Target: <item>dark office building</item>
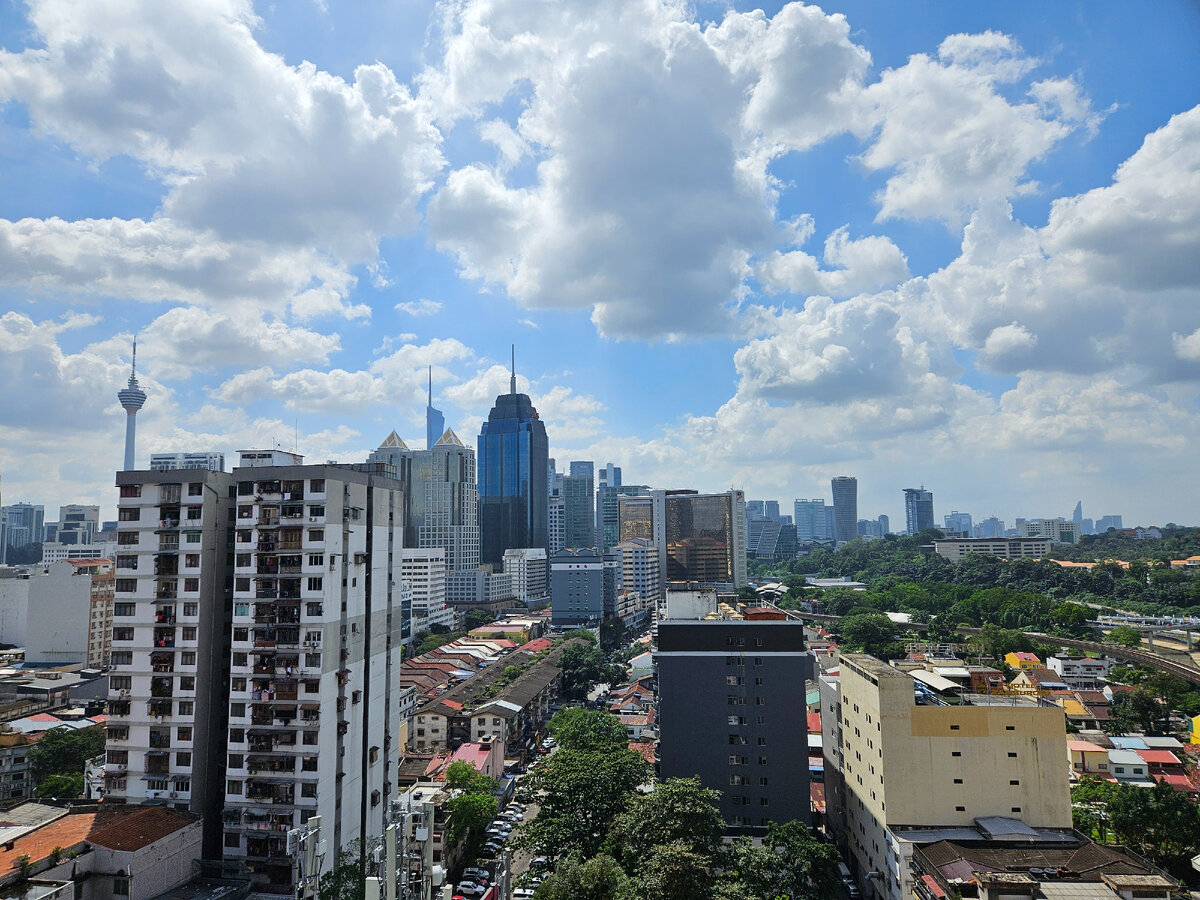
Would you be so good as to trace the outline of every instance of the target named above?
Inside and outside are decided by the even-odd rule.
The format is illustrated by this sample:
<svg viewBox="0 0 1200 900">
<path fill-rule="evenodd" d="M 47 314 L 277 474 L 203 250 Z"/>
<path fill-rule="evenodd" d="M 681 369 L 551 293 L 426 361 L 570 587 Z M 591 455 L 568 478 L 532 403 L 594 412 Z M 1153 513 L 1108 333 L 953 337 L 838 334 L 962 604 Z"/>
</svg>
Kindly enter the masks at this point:
<svg viewBox="0 0 1200 900">
<path fill-rule="evenodd" d="M 498 396 L 478 439 L 478 482 L 480 529 L 480 561 L 500 571 L 504 550 L 518 548 L 546 548 L 548 544 L 548 494 L 546 488 L 548 465 L 548 441 L 545 428 L 528 395 L 517 393 L 515 372 L 510 383 L 510 393 Z"/>
<path fill-rule="evenodd" d="M 733 833 L 753 833 L 770 822 L 811 821 L 805 695 L 805 681 L 814 678 L 813 658 L 806 650 L 802 622 L 753 620 L 664 621 L 658 624 L 658 649 L 655 654 L 659 680 L 660 777 L 699 777 L 704 786 L 721 792 L 720 811 Z"/>
<path fill-rule="evenodd" d="M 831 484 L 833 502 L 834 536 L 837 545 L 857 538 L 857 478 L 847 476 L 839 476 L 832 479 Z"/>
<path fill-rule="evenodd" d="M 933 493 L 922 488 L 909 488 L 903 489 L 905 500 L 906 530 L 908 535 L 914 535 L 926 529 L 935 527 L 933 500 Z"/>
</svg>

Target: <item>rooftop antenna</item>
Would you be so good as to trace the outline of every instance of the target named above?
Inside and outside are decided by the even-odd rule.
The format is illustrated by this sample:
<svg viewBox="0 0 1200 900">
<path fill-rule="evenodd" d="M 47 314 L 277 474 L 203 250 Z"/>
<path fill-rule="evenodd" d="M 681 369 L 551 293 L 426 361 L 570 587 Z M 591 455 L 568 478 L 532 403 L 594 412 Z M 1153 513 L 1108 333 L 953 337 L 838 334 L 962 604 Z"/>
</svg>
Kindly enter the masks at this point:
<svg viewBox="0 0 1200 900">
<path fill-rule="evenodd" d="M 137 339 L 135 334 L 133 341 L 132 357 L 131 376 L 132 377 L 136 375 L 136 343 Z"/>
<path fill-rule="evenodd" d="M 515 370 L 515 343 L 511 345 L 512 361 L 510 385 L 510 393 L 515 395 L 517 392 Z"/>
</svg>

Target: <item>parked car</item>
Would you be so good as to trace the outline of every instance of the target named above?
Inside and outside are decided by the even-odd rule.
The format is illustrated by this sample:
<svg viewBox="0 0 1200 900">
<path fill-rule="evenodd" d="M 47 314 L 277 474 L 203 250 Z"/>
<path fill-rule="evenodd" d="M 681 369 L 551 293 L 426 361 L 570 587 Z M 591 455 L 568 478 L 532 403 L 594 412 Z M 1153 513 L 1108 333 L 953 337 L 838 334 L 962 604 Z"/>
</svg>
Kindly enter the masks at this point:
<svg viewBox="0 0 1200 900">
<path fill-rule="evenodd" d="M 491 875 L 487 870 L 480 867 L 466 867 L 463 871 L 464 879 L 475 882 L 486 882 L 490 880 Z"/>
</svg>

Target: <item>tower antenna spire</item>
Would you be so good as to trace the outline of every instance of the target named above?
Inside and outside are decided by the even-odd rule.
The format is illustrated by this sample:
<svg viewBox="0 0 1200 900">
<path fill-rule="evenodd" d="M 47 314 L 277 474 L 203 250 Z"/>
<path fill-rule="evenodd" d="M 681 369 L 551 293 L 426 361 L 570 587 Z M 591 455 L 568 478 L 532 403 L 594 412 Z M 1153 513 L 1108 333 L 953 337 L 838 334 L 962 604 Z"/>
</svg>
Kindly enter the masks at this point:
<svg viewBox="0 0 1200 900">
<path fill-rule="evenodd" d="M 136 353 L 137 339 L 136 334 L 133 339 L 132 354 L 132 358 L 131 375 L 136 376 Z"/>
<path fill-rule="evenodd" d="M 515 343 L 511 345 L 512 360 L 511 367 L 510 390 L 510 394 L 516 394 L 517 392 L 515 370 Z"/>
<path fill-rule="evenodd" d="M 428 406 L 432 407 L 432 366 L 430 363 L 428 371 Z"/>
</svg>

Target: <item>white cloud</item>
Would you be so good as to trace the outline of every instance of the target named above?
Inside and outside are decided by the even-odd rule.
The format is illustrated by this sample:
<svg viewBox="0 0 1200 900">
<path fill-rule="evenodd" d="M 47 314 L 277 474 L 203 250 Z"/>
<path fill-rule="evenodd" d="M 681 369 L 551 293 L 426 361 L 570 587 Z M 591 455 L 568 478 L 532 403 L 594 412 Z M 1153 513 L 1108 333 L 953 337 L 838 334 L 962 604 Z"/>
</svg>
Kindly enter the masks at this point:
<svg viewBox="0 0 1200 900">
<path fill-rule="evenodd" d="M 416 317 L 432 316 L 438 312 L 443 308 L 443 303 L 439 301 L 424 299 L 420 299 L 413 301 L 408 301 L 397 303 L 394 308 L 396 311 Z"/>
<path fill-rule="evenodd" d="M 1200 362 L 1200 328 L 1188 335 L 1184 336 L 1176 333 L 1171 336 L 1177 353 L 1182 358 L 1193 361 Z"/>
<path fill-rule="evenodd" d="M 776 251 L 769 255 L 759 267 L 759 278 L 771 292 L 786 291 L 799 294 L 827 294 L 840 298 L 893 286 L 908 277 L 907 258 L 889 238 L 882 236 L 869 236 L 856 240 L 849 237 L 848 226 L 843 226 L 830 233 L 825 242 L 823 259 L 827 265 L 837 267 L 830 270 L 822 269 L 817 259 L 799 249 L 783 253 Z"/>
</svg>

